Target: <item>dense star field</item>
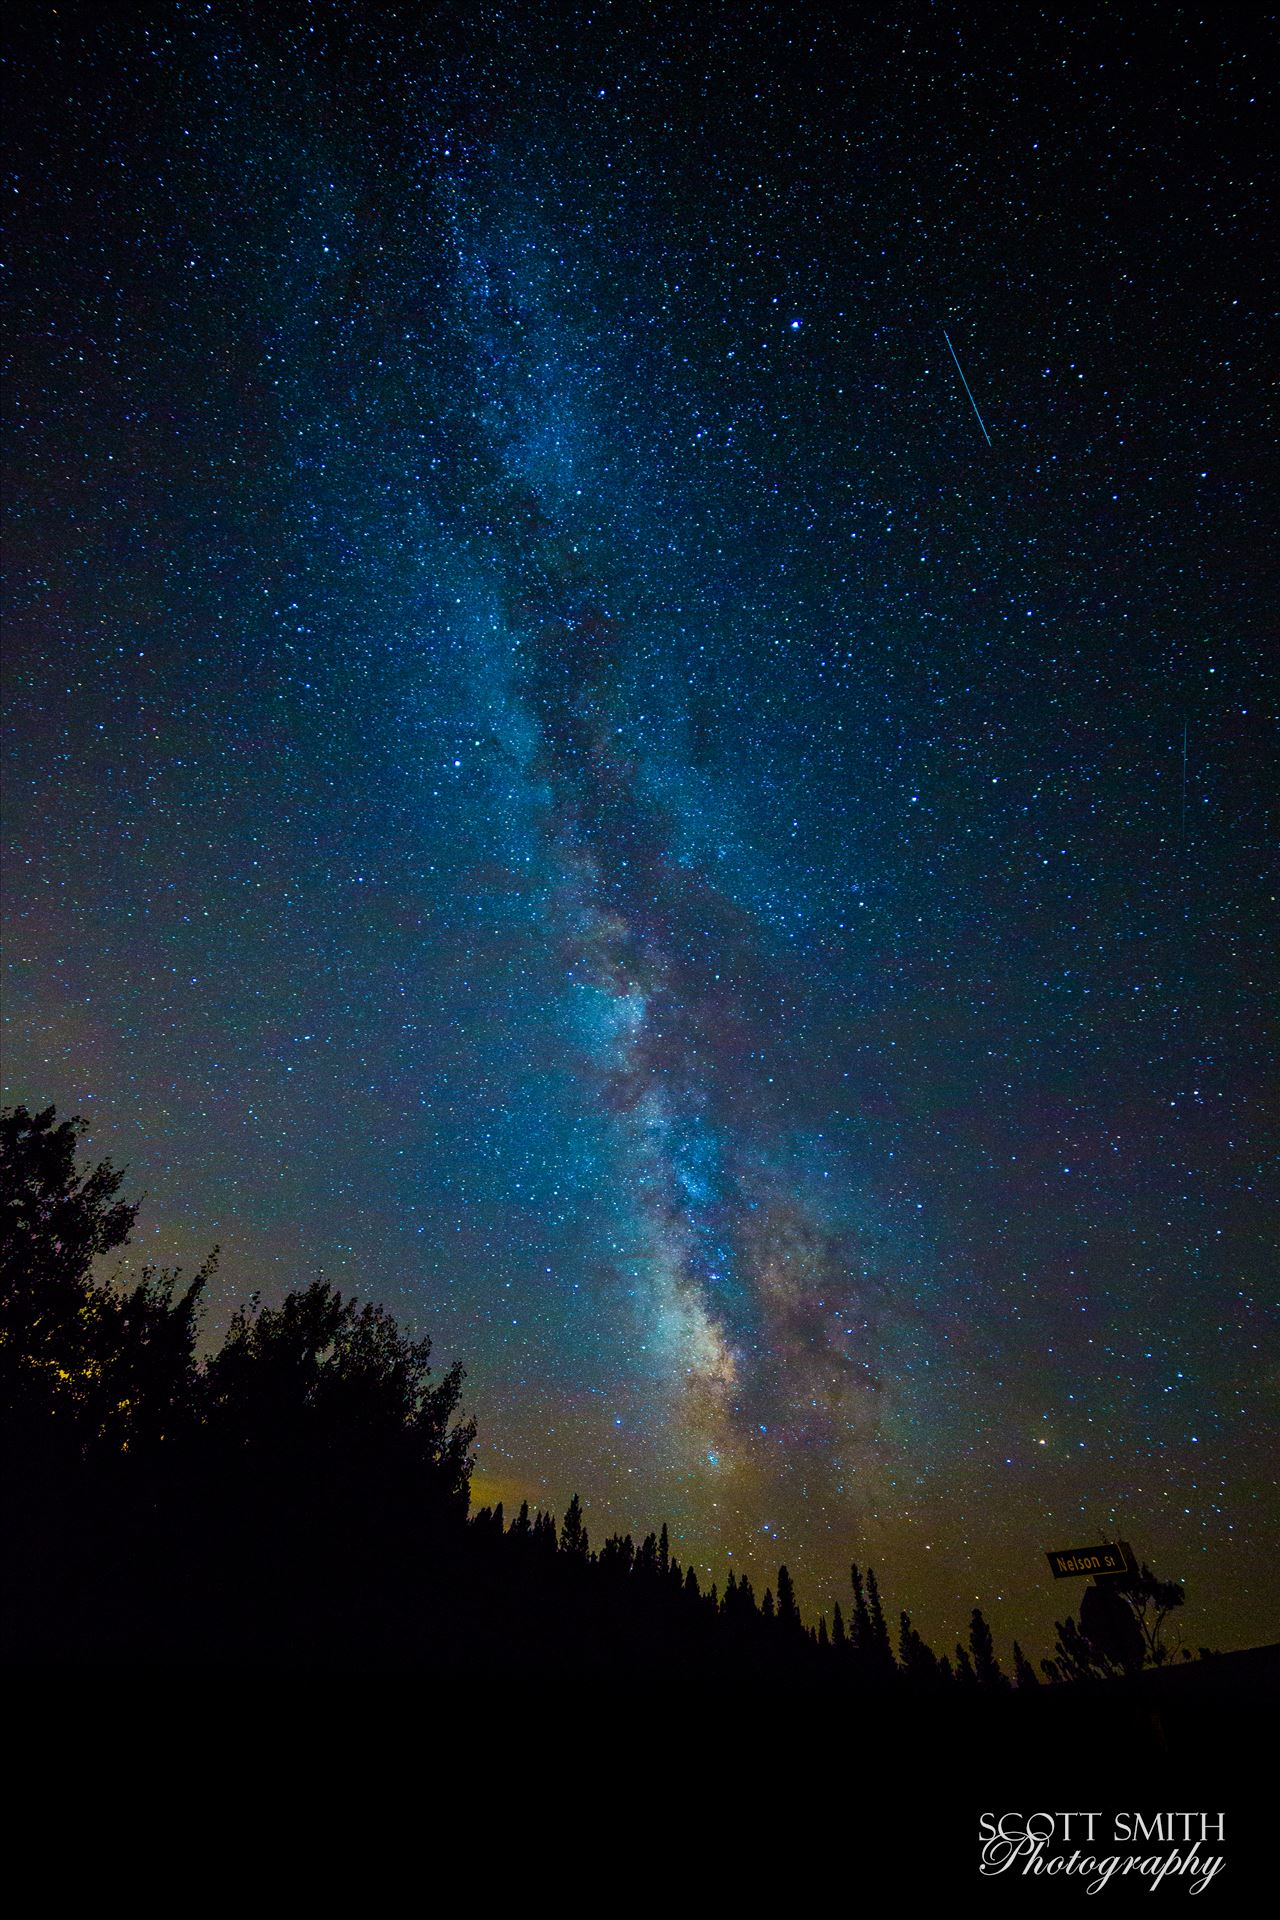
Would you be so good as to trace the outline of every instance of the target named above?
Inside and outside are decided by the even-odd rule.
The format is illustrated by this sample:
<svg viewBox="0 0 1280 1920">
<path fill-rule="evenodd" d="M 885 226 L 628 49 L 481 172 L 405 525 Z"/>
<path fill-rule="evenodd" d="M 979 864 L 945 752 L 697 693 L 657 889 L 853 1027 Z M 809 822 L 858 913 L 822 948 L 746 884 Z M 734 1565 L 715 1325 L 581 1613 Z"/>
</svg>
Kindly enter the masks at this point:
<svg viewBox="0 0 1280 1920">
<path fill-rule="evenodd" d="M 831 1605 L 857 1557 L 943 1646 L 979 1598 L 998 1635 L 1044 1651 L 1076 1592 L 1052 1591 L 1043 1551 L 1117 1535 L 1188 1590 L 1187 1639 L 1227 1646 L 1276 1637 L 1266 1575 L 1275 1547 L 1272 792 L 1263 344 L 1265 48 L 1241 22 L 1160 7 L 983 19 L 947 4 L 858 15 L 793 7 L 623 9 L 104 5 L 22 8 L 9 40 L 5 1098 L 81 1114 L 145 1202 L 130 1262 L 222 1256 L 214 1316 L 322 1273 L 393 1310 L 467 1365 L 482 1500 L 583 1501 L 593 1535 L 668 1521 L 682 1560 L 763 1580 L 787 1560 L 807 1608 Z"/>
</svg>

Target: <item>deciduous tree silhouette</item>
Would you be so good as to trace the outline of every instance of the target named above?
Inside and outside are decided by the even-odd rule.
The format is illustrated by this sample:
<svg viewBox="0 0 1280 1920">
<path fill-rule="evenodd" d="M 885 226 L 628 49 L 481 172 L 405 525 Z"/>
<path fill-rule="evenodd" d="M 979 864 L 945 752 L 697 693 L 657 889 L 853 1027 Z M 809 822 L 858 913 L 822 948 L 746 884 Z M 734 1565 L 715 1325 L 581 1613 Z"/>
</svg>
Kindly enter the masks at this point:
<svg viewBox="0 0 1280 1920">
<path fill-rule="evenodd" d="M 1142 1637 L 1146 1661 L 1153 1666 L 1163 1666 L 1177 1652 L 1177 1645 L 1170 1646 L 1165 1639 L 1164 1628 L 1169 1615 L 1185 1604 L 1185 1590 L 1178 1582 L 1160 1580 L 1144 1563 L 1138 1574 L 1121 1585 L 1124 1595 L 1129 1604 Z"/>
<path fill-rule="evenodd" d="M 76 1144 L 87 1129 L 81 1120 L 58 1121 L 52 1106 L 34 1115 L 19 1105 L 0 1112 L 0 1394 L 10 1426 L 62 1410 L 74 1418 L 88 1396 L 95 1396 L 99 1377 L 99 1306 L 93 1285 L 93 1261 L 128 1242 L 138 1207 L 115 1198 L 125 1176 L 104 1159 L 84 1175 L 76 1171 Z"/>
<path fill-rule="evenodd" d="M 1071 1618 L 1056 1624 L 1055 1658 L 1041 1663 L 1049 1678 L 1061 1681 L 1090 1681 L 1137 1673 L 1145 1666 L 1162 1667 L 1172 1655 L 1163 1632 L 1168 1615 L 1185 1603 L 1185 1591 L 1177 1582 L 1161 1581 L 1145 1564 L 1131 1577 L 1091 1583 L 1082 1595 L 1079 1622 Z"/>
<path fill-rule="evenodd" d="M 107 1457 L 175 1440 L 195 1418 L 196 1377 L 194 1352 L 199 1298 L 216 1265 L 216 1251 L 184 1288 L 179 1271 L 146 1267 L 131 1288 L 98 1281 L 94 1261 L 126 1244 L 136 1218 L 136 1205 L 116 1199 L 124 1176 L 105 1159 L 83 1175 L 76 1168 L 76 1145 L 87 1129 L 80 1119 L 58 1123 L 52 1107 L 34 1115 L 20 1105 L 0 1113 L 0 1404 L 6 1460 L 22 1462 L 27 1494 L 39 1488 L 41 1472 L 54 1470 L 55 1457 Z"/>
<path fill-rule="evenodd" d="M 105 1160 L 83 1175 L 76 1170 L 76 1145 L 88 1127 L 79 1117 L 58 1123 L 53 1106 L 33 1115 L 21 1105 L 0 1112 L 0 1279 L 7 1316 L 15 1316 L 24 1305 L 29 1314 L 46 1314 L 49 1302 L 60 1295 L 75 1299 L 90 1276 L 93 1259 L 125 1243 L 136 1220 L 137 1205 L 115 1200 L 125 1175 Z"/>
<path fill-rule="evenodd" d="M 407 1336 L 384 1308 L 345 1300 L 328 1282 L 318 1280 L 270 1309 L 255 1300 L 235 1315 L 225 1343 L 208 1363 L 205 1392 L 206 1426 L 260 1473 L 323 1472 L 327 1484 L 367 1490 L 374 1483 L 462 1519 L 467 1509 L 474 1422 L 456 1420 L 464 1373 L 457 1363 L 432 1384 L 429 1338 Z"/>
</svg>

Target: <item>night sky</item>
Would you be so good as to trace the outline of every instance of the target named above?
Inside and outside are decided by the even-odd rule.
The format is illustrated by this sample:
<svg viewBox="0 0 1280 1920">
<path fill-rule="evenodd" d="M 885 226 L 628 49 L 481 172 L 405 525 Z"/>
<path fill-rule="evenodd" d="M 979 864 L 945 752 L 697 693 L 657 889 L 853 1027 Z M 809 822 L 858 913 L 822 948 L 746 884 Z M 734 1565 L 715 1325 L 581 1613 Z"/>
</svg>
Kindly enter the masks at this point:
<svg viewBox="0 0 1280 1920">
<path fill-rule="evenodd" d="M 83 1114 L 144 1203 L 131 1265 L 222 1254 L 209 1331 L 243 1298 L 325 1276 L 392 1309 L 468 1367 L 467 1404 L 480 1420 L 476 1497 L 585 1507 L 593 1537 L 670 1522 L 680 1558 L 763 1581 L 786 1559 L 807 1607 L 831 1606 L 855 1557 L 946 1647 L 980 1598 L 998 1636 L 1041 1654 L 1079 1591 L 1050 1582 L 1043 1551 L 1117 1535 L 1188 1590 L 1186 1638 L 1225 1647 L 1277 1636 L 1267 1574 L 1275 1556 L 1274 779 L 1265 354 L 1265 41 L 1242 20 L 1162 7 L 877 10 L 560 8 L 103 5 L 21 8 L 9 44 L 4 1098 Z"/>
</svg>

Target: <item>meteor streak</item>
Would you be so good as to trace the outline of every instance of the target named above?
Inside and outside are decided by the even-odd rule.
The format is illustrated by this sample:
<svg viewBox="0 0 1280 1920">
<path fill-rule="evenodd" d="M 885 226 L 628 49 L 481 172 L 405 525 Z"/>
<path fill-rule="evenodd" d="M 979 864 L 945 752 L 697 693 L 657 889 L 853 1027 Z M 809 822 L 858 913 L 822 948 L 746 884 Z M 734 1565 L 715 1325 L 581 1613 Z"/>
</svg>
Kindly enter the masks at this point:
<svg viewBox="0 0 1280 1920">
<path fill-rule="evenodd" d="M 979 424 L 989 447 L 992 445 L 991 438 L 986 428 L 980 412 L 949 336 L 944 328 L 944 338 L 947 344 L 963 385 L 972 405 Z"/>
</svg>

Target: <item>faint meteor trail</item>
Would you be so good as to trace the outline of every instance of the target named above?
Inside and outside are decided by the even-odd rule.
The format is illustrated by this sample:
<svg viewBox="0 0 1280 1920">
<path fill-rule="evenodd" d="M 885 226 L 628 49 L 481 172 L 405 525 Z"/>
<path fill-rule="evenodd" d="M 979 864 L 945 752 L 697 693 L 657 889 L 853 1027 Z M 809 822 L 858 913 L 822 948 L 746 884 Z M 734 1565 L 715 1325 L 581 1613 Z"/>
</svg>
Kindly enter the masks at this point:
<svg viewBox="0 0 1280 1920">
<path fill-rule="evenodd" d="M 992 445 L 991 438 L 987 430 L 954 348 L 947 333 L 944 328 L 944 336 L 959 375 L 989 447 Z"/>
</svg>

